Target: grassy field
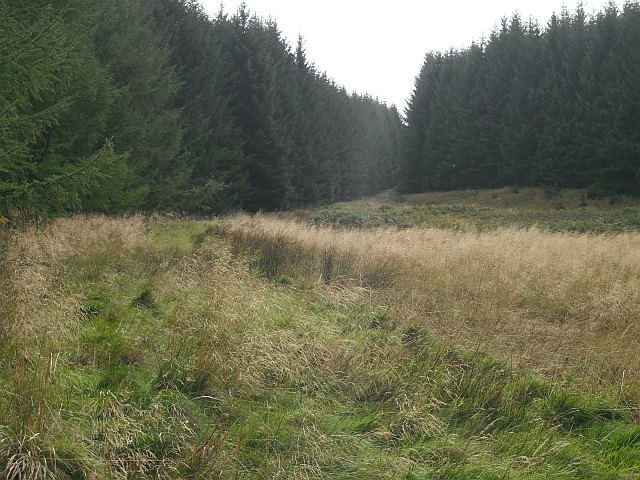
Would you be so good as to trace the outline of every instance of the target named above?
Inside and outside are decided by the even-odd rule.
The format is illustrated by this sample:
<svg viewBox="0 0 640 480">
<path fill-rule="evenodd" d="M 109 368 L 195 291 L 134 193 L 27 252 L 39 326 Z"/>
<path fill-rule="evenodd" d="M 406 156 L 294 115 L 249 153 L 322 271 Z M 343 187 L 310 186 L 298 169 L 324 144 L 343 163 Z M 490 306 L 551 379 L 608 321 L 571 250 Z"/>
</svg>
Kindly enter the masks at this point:
<svg viewBox="0 0 640 480">
<path fill-rule="evenodd" d="M 226 236 L 238 250 L 260 255 L 259 268 L 269 277 L 287 276 L 317 281 L 356 283 L 373 302 L 386 306 L 400 325 L 411 324 L 425 325 L 437 335 L 469 348 L 489 352 L 513 363 L 535 369 L 542 373 L 572 377 L 589 388 L 607 385 L 623 394 L 639 395 L 640 363 L 637 348 L 640 336 L 640 234 L 605 236 L 566 234 L 507 229 L 484 233 L 447 231 L 438 229 L 352 229 L 310 228 L 306 225 L 259 216 L 232 218 L 225 228 Z"/>
<path fill-rule="evenodd" d="M 463 204 L 500 209 L 539 210 L 583 210 L 598 211 L 607 210 L 640 208 L 640 199 L 626 196 L 593 197 L 585 190 L 574 189 L 536 188 L 507 188 L 491 190 L 474 190 L 435 192 L 407 195 L 400 199 L 411 205 L 437 204 L 442 205 Z M 394 197 L 388 191 L 380 197 L 388 202 Z"/>
<path fill-rule="evenodd" d="M 213 221 L 183 221 L 167 218 L 128 218 L 78 217 L 59 220 L 36 231 L 0 232 L 0 479 L 264 478 L 406 478 L 456 479 L 637 478 L 640 474 L 640 375 L 639 371 L 640 235 L 633 232 L 601 235 L 551 232 L 542 229 L 387 227 L 353 229 L 319 226 L 315 211 L 297 220 L 241 215 Z M 406 203 L 376 200 L 390 211 L 412 207 Z M 363 202 L 338 208 L 372 214 Z"/>
<path fill-rule="evenodd" d="M 281 214 L 281 217 L 310 219 L 316 225 L 331 225 L 359 227 L 395 226 L 405 228 L 416 226 L 451 229 L 466 231 L 489 231 L 502 228 L 530 229 L 535 228 L 551 231 L 587 233 L 610 233 L 633 232 L 640 230 L 640 200 L 627 197 L 612 197 L 601 199 L 589 199 L 586 192 L 581 190 L 553 191 L 529 188 L 519 190 L 506 188 L 497 190 L 440 192 L 402 196 L 387 193 L 373 199 L 339 204 L 313 210 Z"/>
</svg>

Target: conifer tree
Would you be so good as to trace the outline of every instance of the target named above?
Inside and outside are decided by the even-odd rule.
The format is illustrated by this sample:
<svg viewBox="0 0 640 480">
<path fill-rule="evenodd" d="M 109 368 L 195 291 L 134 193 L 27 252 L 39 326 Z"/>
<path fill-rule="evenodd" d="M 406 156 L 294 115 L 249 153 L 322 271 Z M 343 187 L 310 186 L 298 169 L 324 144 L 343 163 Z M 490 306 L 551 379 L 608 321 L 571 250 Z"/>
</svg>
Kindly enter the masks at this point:
<svg viewBox="0 0 640 480">
<path fill-rule="evenodd" d="M 399 182 L 402 191 L 415 191 L 429 189 L 476 188 L 522 185 L 590 188 L 594 192 L 640 193 L 638 178 L 638 88 L 638 71 L 635 60 L 640 49 L 638 10 L 638 2 L 627 2 L 621 12 L 613 2 L 589 19 L 580 5 L 573 14 L 565 9 L 552 17 L 544 30 L 534 21 L 524 22 L 516 15 L 503 21 L 485 43 L 458 52 L 430 53 L 416 81 L 416 86 L 406 117 L 405 151 Z"/>
</svg>

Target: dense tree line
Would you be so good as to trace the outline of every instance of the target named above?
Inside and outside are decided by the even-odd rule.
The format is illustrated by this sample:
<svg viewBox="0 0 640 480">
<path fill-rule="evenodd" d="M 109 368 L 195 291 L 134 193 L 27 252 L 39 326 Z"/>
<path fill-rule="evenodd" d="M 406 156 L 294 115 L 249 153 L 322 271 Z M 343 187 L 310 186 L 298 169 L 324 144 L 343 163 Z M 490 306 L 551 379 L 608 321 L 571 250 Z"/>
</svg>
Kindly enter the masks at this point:
<svg viewBox="0 0 640 480">
<path fill-rule="evenodd" d="M 417 78 L 407 111 L 406 152 L 400 167 L 399 184 L 403 192 L 468 188 L 490 188 L 511 185 L 589 188 L 594 192 L 615 192 L 640 194 L 640 5 L 632 0 L 620 10 L 612 3 L 593 16 L 586 15 L 582 6 L 572 13 L 565 10 L 552 17 L 543 29 L 533 20 L 525 22 L 517 15 L 503 21 L 489 38 L 460 51 L 429 53 Z"/>
<path fill-rule="evenodd" d="M 620 11 L 613 3 L 596 14 L 588 16 L 582 7 L 553 16 L 544 27 L 515 15 L 504 20 L 489 38 L 460 51 L 429 52 L 417 78 L 403 125 L 397 110 L 370 97 L 347 92 L 308 62 L 302 38 L 293 47 L 287 44 L 274 21 L 253 16 L 244 5 L 236 12 L 208 17 L 195 0 L 0 0 L 0 215 L 23 213 L 116 212 L 135 210 L 173 209 L 194 212 L 219 212 L 237 208 L 270 210 L 356 198 L 396 186 L 403 192 L 516 185 L 590 188 L 594 192 L 640 193 L 640 7 L 637 1 L 628 1 Z"/>
<path fill-rule="evenodd" d="M 391 187 L 400 157 L 401 118 L 396 110 L 370 97 L 346 92 L 307 61 L 302 39 L 293 47 L 287 44 L 274 21 L 255 17 L 243 6 L 231 16 L 222 12 L 210 19 L 195 0 L 103 0 L 95 3 L 82 0 L 0 0 L 0 214 L 23 212 L 64 213 L 74 211 L 120 212 L 136 209 L 172 209 L 207 212 L 238 208 L 273 209 L 355 198 Z"/>
</svg>

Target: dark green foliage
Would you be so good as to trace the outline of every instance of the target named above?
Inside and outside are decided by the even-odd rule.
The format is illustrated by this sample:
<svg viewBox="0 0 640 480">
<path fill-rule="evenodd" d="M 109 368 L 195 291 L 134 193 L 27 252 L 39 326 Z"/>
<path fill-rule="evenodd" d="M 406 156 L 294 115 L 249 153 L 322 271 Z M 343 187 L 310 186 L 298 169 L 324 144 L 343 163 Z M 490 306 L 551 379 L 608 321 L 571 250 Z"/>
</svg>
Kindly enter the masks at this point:
<svg viewBox="0 0 640 480">
<path fill-rule="evenodd" d="M 348 94 L 307 63 L 301 39 L 294 54 L 281 35 L 275 22 L 253 16 L 244 5 L 231 17 L 222 12 L 210 19 L 197 2 L 190 0 L 109 0 L 95 4 L 73 0 L 30 0 L 23 2 L 0 0 L 0 162 L 0 215 L 31 217 L 82 211 L 111 213 L 139 209 L 166 209 L 205 213 L 241 208 L 273 210 L 363 196 L 391 187 L 399 152 L 400 118 L 396 110 L 370 98 Z"/>
<path fill-rule="evenodd" d="M 180 148 L 182 133 L 179 122 L 179 111 L 174 105 L 174 99 L 179 86 L 179 81 L 170 60 L 171 49 L 166 43 L 163 32 L 156 28 L 148 11 L 141 3 L 124 0 L 110 0 L 101 3 L 96 14 L 94 39 L 97 58 L 108 67 L 114 91 L 114 98 L 108 115 L 106 128 L 119 149 L 129 153 L 133 184 L 145 192 L 141 207 L 154 208 L 170 206 L 171 198 L 188 187 L 188 166 L 183 165 Z"/>
<path fill-rule="evenodd" d="M 188 210 L 208 212 L 217 209 L 238 206 L 237 193 L 243 190 L 245 180 L 243 170 L 247 160 L 243 154 L 241 133 L 232 116 L 229 97 L 225 90 L 234 75 L 225 44 L 231 32 L 229 22 L 222 17 L 210 21 L 199 5 L 193 2 L 169 0 L 149 0 L 145 2 L 151 9 L 158 28 L 162 30 L 172 46 L 171 61 L 175 66 L 182 81 L 175 99 L 175 105 L 181 111 L 180 122 L 183 133 L 182 140 L 183 161 L 190 170 L 189 189 L 171 198 L 173 206 Z"/>
<path fill-rule="evenodd" d="M 11 216 L 30 216 L 37 213 L 57 213 L 90 209 L 102 200 L 98 208 L 104 211 L 115 211 L 127 207 L 132 198 L 126 193 L 129 173 L 125 156 L 116 152 L 104 128 L 107 113 L 113 94 L 107 73 L 94 56 L 88 36 L 83 30 L 88 17 L 67 1 L 64 8 L 34 0 L 17 4 L 5 0 L 0 3 L 0 16 L 3 28 L 0 34 L 0 179 L 0 211 Z"/>
<path fill-rule="evenodd" d="M 637 86 L 640 81 L 640 6 L 637 1 L 628 1 L 620 11 L 613 3 L 589 18 L 580 6 L 573 14 L 565 10 L 551 18 L 544 29 L 532 20 L 525 22 L 517 15 L 503 20 L 487 39 L 462 50 L 428 54 L 416 83 L 407 112 L 406 148 L 398 185 L 403 192 L 501 187 L 508 185 L 589 188 L 598 192 L 640 194 L 640 141 L 638 125 L 640 118 L 640 99 Z"/>
</svg>

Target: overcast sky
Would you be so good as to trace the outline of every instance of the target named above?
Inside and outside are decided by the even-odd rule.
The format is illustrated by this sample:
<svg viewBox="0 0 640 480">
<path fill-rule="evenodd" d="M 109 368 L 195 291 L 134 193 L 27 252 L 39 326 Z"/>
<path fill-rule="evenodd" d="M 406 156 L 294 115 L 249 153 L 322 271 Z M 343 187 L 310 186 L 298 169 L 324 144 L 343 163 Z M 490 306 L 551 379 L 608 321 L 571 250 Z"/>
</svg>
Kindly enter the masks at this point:
<svg viewBox="0 0 640 480">
<path fill-rule="evenodd" d="M 419 70 L 426 52 L 468 46 L 472 41 L 488 35 L 502 16 L 510 16 L 515 10 L 524 18 L 532 16 L 544 24 L 553 12 L 559 12 L 565 4 L 572 12 L 577 4 L 577 0 L 441 0 L 437 1 L 417 0 L 393 0 L 389 1 L 363 0 L 245 0 L 250 10 L 261 16 L 274 18 L 290 44 L 294 45 L 299 33 L 303 35 L 309 60 L 320 70 L 351 91 L 366 92 L 387 102 L 396 104 L 402 113 L 413 88 L 414 79 Z M 222 2 L 227 13 L 235 12 L 242 0 L 199 0 L 209 13 L 216 14 Z M 606 0 L 583 2 L 588 13 L 601 8 Z"/>
</svg>

